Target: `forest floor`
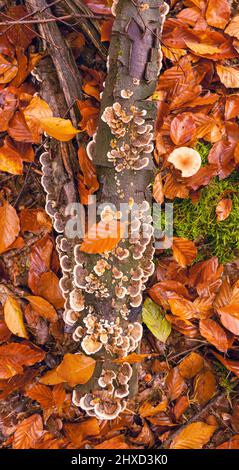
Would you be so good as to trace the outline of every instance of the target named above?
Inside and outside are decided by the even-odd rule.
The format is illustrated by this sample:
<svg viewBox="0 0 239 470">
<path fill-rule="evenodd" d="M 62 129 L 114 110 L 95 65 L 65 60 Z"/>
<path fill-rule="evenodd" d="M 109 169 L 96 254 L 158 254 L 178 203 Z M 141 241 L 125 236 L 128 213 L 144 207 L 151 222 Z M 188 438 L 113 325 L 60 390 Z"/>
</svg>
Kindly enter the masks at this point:
<svg viewBox="0 0 239 470">
<path fill-rule="evenodd" d="M 162 39 L 163 64 L 156 91 L 152 98 L 158 106 L 155 136 L 155 159 L 158 170 L 156 178 L 152 185 L 154 198 L 159 203 L 174 202 L 174 238 L 172 248 L 157 249 L 155 259 L 156 268 L 146 292 L 143 308 L 144 333 L 140 353 L 132 355 L 131 361 L 139 364 L 139 392 L 119 418 L 110 422 L 88 417 L 71 403 L 72 388 L 66 379 L 54 385 L 47 385 L 46 373 L 62 364 L 67 354 L 76 352 L 78 346 L 62 319 L 63 299 L 58 285 L 61 273 L 51 221 L 45 210 L 45 193 L 41 183 L 41 166 L 39 162 L 42 133 L 64 140 L 74 130 L 66 119 L 60 135 L 56 135 L 55 123 L 39 119 L 50 116 L 47 103 L 39 98 L 41 87 L 36 70 L 43 56 L 41 38 L 32 23 L 23 23 L 29 14 L 23 1 L 12 7 L 2 0 L 0 47 L 0 222 L 0 443 L 1 448 L 34 449 L 90 448 L 95 449 L 200 448 L 239 448 L 239 399 L 238 395 L 239 365 L 238 349 L 239 321 L 239 198 L 238 190 L 239 136 L 238 114 L 239 110 L 239 15 L 228 0 L 218 0 L 216 8 L 214 0 L 173 0 L 164 27 Z M 84 144 L 91 138 L 97 127 L 101 93 L 106 74 L 105 54 L 109 45 L 113 18 L 107 0 L 85 0 L 100 25 L 101 39 L 98 50 L 82 32 L 78 20 L 73 26 L 62 20 L 58 22 L 61 33 L 71 48 L 82 78 L 83 97 L 77 103 L 81 116 L 78 126 Z M 168 156 L 177 147 L 190 147 L 199 152 L 203 165 L 195 175 L 186 178 L 168 162 Z M 79 178 L 79 192 L 83 198 L 92 189 L 82 185 L 82 174 Z M 19 20 L 18 25 L 6 25 L 10 21 Z"/>
</svg>

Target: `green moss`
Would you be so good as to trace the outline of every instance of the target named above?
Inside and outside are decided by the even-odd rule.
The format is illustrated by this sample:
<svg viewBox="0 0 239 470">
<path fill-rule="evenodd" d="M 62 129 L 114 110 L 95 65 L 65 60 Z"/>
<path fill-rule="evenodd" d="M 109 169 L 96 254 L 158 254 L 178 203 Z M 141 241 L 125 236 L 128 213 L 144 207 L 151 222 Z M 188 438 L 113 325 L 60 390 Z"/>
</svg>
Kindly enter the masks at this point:
<svg viewBox="0 0 239 470">
<path fill-rule="evenodd" d="M 201 190 L 201 196 L 199 201 L 194 205 L 190 199 L 180 200 L 177 199 L 174 203 L 174 233 L 176 236 L 183 237 L 199 242 L 199 254 L 200 258 L 216 255 L 222 263 L 230 261 L 236 256 L 236 252 L 239 248 L 239 174 L 235 172 L 228 178 L 219 182 L 218 178 L 214 178 L 209 185 Z M 234 191 L 229 194 L 233 203 L 232 210 L 228 218 L 223 221 L 217 222 L 216 217 L 216 206 L 225 194 L 225 191 Z"/>
<path fill-rule="evenodd" d="M 202 189 L 200 193 L 200 198 L 198 202 L 193 204 L 191 199 L 180 199 L 176 198 L 173 202 L 173 209 L 174 213 L 173 220 L 173 230 L 174 236 L 183 237 L 197 242 L 198 248 L 198 256 L 196 261 L 214 256 L 218 256 L 220 263 L 225 263 L 233 260 L 239 251 L 239 173 L 235 171 L 226 179 L 221 181 L 216 177 L 211 180 L 210 184 Z M 216 206 L 223 197 L 231 197 L 233 203 L 231 212 L 228 218 L 223 221 L 217 222 L 216 217 Z M 195 146 L 201 155 L 203 164 L 207 164 L 207 158 L 211 145 L 200 142 Z M 156 221 L 156 229 L 162 222 L 162 229 L 164 229 L 165 223 L 165 218 L 162 211 L 162 218 Z"/>
<path fill-rule="evenodd" d="M 195 145 L 195 150 L 197 150 L 200 154 L 202 162 L 202 166 L 205 166 L 208 162 L 208 155 L 210 150 L 212 146 L 212 144 L 201 140 L 202 141 L 198 141 L 196 147 Z"/>
</svg>

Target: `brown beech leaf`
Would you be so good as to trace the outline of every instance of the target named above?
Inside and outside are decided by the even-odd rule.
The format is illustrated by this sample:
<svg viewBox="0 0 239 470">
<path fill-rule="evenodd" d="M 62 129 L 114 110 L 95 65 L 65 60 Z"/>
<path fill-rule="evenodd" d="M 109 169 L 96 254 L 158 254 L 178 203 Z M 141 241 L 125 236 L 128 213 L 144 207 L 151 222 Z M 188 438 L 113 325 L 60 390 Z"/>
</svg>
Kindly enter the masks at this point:
<svg viewBox="0 0 239 470">
<path fill-rule="evenodd" d="M 0 149 L 0 171 L 7 172 L 11 174 L 18 174 L 18 175 L 23 173 L 23 167 L 21 155 L 7 144 L 9 143 L 5 137 L 3 145 Z"/>
<path fill-rule="evenodd" d="M 206 18 L 207 22 L 210 26 L 214 26 L 216 28 L 224 29 L 228 23 L 230 18 L 231 12 L 231 10 L 230 5 L 228 0 L 217 0 L 216 4 L 214 0 L 209 0 L 206 12 Z"/>
<path fill-rule="evenodd" d="M 37 296 L 26 296 L 26 298 L 30 303 L 34 311 L 40 315 L 41 317 L 45 318 L 51 322 L 57 321 L 58 318 L 57 313 L 53 306 L 46 300 L 41 297 Z"/>
<path fill-rule="evenodd" d="M 157 203 L 162 204 L 164 200 L 163 186 L 162 181 L 161 173 L 157 173 L 157 174 L 154 181 L 153 188 L 153 197 Z"/>
<path fill-rule="evenodd" d="M 234 373 L 238 378 L 239 376 L 239 361 L 232 360 L 223 358 L 224 357 L 214 351 L 212 351 L 212 352 L 217 359 L 230 371 Z"/>
<path fill-rule="evenodd" d="M 14 207 L 10 205 L 6 200 L 0 208 L 1 231 L 0 232 L 0 254 L 7 250 L 10 245 L 14 242 L 17 237 L 19 233 L 20 229 L 19 219 L 16 211 Z"/>
<path fill-rule="evenodd" d="M 11 342 L 11 343 L 0 346 L 0 379 L 8 379 L 12 377 L 17 374 L 23 374 L 23 366 L 30 366 L 34 364 L 43 360 L 46 354 L 40 348 L 34 347 L 24 343 L 17 343 Z"/>
<path fill-rule="evenodd" d="M 197 249 L 195 246 L 194 242 L 191 241 L 184 238 L 174 237 L 173 239 L 173 243 L 172 247 L 174 259 L 177 261 L 180 266 L 185 267 L 193 262 L 196 257 L 197 253 Z"/>
<path fill-rule="evenodd" d="M 26 122 L 33 136 L 34 141 L 38 141 L 42 132 L 42 126 L 41 128 L 40 120 L 45 118 L 49 118 L 53 116 L 53 114 L 48 104 L 38 96 L 34 96 L 27 107 L 23 111 Z"/>
<path fill-rule="evenodd" d="M 19 423 L 14 434 L 12 447 L 15 449 L 29 449 L 34 448 L 37 440 L 42 436 L 43 432 L 43 422 L 41 416 L 38 414 L 34 414 Z"/>
<path fill-rule="evenodd" d="M 173 440 L 169 448 L 176 449 L 201 449 L 204 445 L 208 443 L 216 429 L 216 426 L 210 425 L 200 421 L 188 425 L 182 429 L 179 433 Z"/>
<path fill-rule="evenodd" d="M 187 143 L 188 142 L 195 136 L 196 130 L 196 125 L 193 118 L 193 114 L 189 113 L 183 113 L 178 115 L 172 120 L 170 128 L 170 136 L 175 145 L 180 146 Z"/>
<path fill-rule="evenodd" d="M 59 280 L 55 273 L 51 271 L 43 273 L 42 273 L 39 278 L 38 289 L 38 294 L 46 300 L 51 304 L 57 309 L 63 308 L 64 304 L 64 299 L 61 292 L 59 285 Z"/>
<path fill-rule="evenodd" d="M 224 199 L 222 199 L 218 204 L 216 208 L 217 220 L 218 221 L 222 221 L 227 219 L 231 212 L 232 208 L 232 200 L 228 198 Z"/>
<path fill-rule="evenodd" d="M 182 360 L 179 365 L 179 370 L 180 374 L 183 378 L 188 379 L 192 378 L 198 374 L 200 372 L 204 365 L 204 359 L 198 354 L 194 352 L 192 352 Z"/>
<path fill-rule="evenodd" d="M 88 437 L 97 436 L 100 434 L 100 430 L 99 421 L 94 417 L 79 423 L 66 423 L 64 427 L 67 436 L 74 445 L 77 448 L 81 446 L 84 440 L 88 438 Z"/>
<path fill-rule="evenodd" d="M 201 335 L 205 338 L 206 338 L 208 342 L 214 345 L 219 351 L 223 352 L 227 352 L 229 345 L 227 336 L 223 328 L 215 321 L 209 318 L 208 319 L 204 319 L 200 320 L 200 324 L 199 326 Z"/>
<path fill-rule="evenodd" d="M 238 116 L 239 112 L 239 97 L 237 94 L 233 94 L 226 97 L 225 112 L 225 119 L 228 120 L 232 119 Z M 238 33 L 239 33 L 239 29 L 238 28 Z M 239 16 L 238 14 L 238 18 L 239 20 Z M 238 34 L 238 39 L 239 37 L 239 35 Z"/>
<path fill-rule="evenodd" d="M 6 342 L 10 338 L 12 333 L 11 332 L 8 328 L 4 320 L 2 319 L 0 319 L 0 342 Z"/>
<path fill-rule="evenodd" d="M 229 35 L 232 36 L 236 37 L 239 41 L 239 15 L 235 15 L 237 16 L 234 16 L 226 28 L 224 32 Z"/>
<path fill-rule="evenodd" d="M 162 281 L 155 284 L 148 290 L 148 293 L 153 300 L 157 303 L 162 305 L 165 308 L 169 307 L 168 306 L 168 300 L 169 292 L 175 293 L 186 298 L 190 297 L 189 296 L 188 291 L 185 286 L 181 283 L 177 281 L 171 280 L 165 280 L 167 281 Z"/>
<path fill-rule="evenodd" d="M 235 316 L 228 314 L 230 313 L 218 312 L 219 317 L 222 324 L 225 328 L 235 335 L 239 336 L 239 318 L 236 318 Z"/>
<path fill-rule="evenodd" d="M 227 88 L 239 88 L 239 69 L 231 66 L 224 66 L 220 64 L 216 65 L 217 74 L 218 74 L 221 81 L 225 86 Z"/>
<path fill-rule="evenodd" d="M 197 317 L 198 311 L 198 310 L 194 304 L 194 303 L 190 301 L 179 295 L 172 293 L 168 296 L 168 301 L 172 314 L 177 316 L 186 323 L 192 318 L 193 318 Z"/>
<path fill-rule="evenodd" d="M 118 244 L 124 234 L 125 228 L 125 224 L 121 223 L 116 220 L 112 220 L 112 221 L 106 224 L 102 222 L 93 225 L 84 239 L 81 245 L 80 250 L 86 253 L 90 254 L 94 254 L 108 252 L 112 251 Z"/>
<path fill-rule="evenodd" d="M 176 420 L 178 420 L 183 414 L 186 411 L 190 404 L 189 399 L 186 395 L 179 397 L 177 400 L 173 410 Z"/>
<path fill-rule="evenodd" d="M 158 355 L 157 353 L 145 354 L 130 353 L 129 355 L 122 357 L 113 360 L 113 362 L 118 363 L 128 362 L 131 364 L 137 363 L 141 363 L 144 359 L 148 358 L 148 359 L 155 356 L 159 356 Z"/>
<path fill-rule="evenodd" d="M 9 123 L 8 133 L 12 138 L 19 142 L 30 143 L 34 142 L 35 143 L 39 143 L 40 139 L 38 138 L 35 142 L 33 136 L 26 122 L 25 117 L 22 111 L 17 111 L 12 118 Z"/>
<path fill-rule="evenodd" d="M 164 400 L 157 405 L 154 406 L 153 404 L 149 402 L 145 402 L 140 406 L 139 411 L 140 416 L 144 418 L 153 416 L 161 412 L 166 411 L 168 402 L 165 398 Z"/>
<path fill-rule="evenodd" d="M 96 363 L 94 359 L 79 353 L 80 354 L 75 354 L 67 353 L 58 367 L 43 376 L 40 380 L 41 383 L 48 385 L 57 384 L 57 383 L 66 382 L 72 387 L 79 384 L 84 384 L 88 382 L 92 375 L 94 371 Z"/>
<path fill-rule="evenodd" d="M 25 394 L 26 396 L 31 398 L 31 399 L 40 403 L 42 409 L 45 409 L 54 408 L 55 403 L 54 402 L 52 391 L 50 388 L 44 385 L 37 383 L 32 386 L 28 388 L 27 392 Z"/>
<path fill-rule="evenodd" d="M 215 376 L 211 370 L 203 370 L 195 377 L 194 384 L 194 394 L 193 399 L 201 405 L 205 404 L 213 397 L 216 392 L 216 380 Z"/>
<path fill-rule="evenodd" d="M 10 296 L 8 296 L 6 301 L 4 305 L 4 319 L 7 326 L 11 332 L 15 335 L 23 338 L 27 338 L 28 336 L 24 323 L 22 310 L 20 305 L 18 301 L 14 298 Z"/>
<path fill-rule="evenodd" d="M 52 228 L 52 224 L 50 218 L 43 209 L 39 208 L 40 209 L 31 209 L 25 208 L 20 211 L 19 214 L 21 229 L 22 233 L 26 232 L 30 232 L 35 233 L 37 234 L 42 232 L 43 230 L 47 232 L 51 232 Z"/>
<path fill-rule="evenodd" d="M 108 20 L 104 20 L 101 25 L 101 40 L 102 42 L 106 41 L 110 41 L 112 28 L 113 24 L 113 19 L 111 18 Z"/>
<path fill-rule="evenodd" d="M 9 122 L 13 116 L 17 105 L 17 99 L 15 93 L 9 90 L 9 88 L 4 88 L 6 89 L 0 90 L 0 100 L 1 104 L 0 109 L 0 127 L 2 132 L 7 130 Z"/>
<path fill-rule="evenodd" d="M 101 443 L 94 446 L 94 449 L 130 449 L 135 447 L 130 446 L 125 440 L 125 436 L 122 434 L 115 437 L 113 437 L 107 440 L 105 440 Z"/>
<path fill-rule="evenodd" d="M 166 379 L 166 383 L 168 391 L 168 396 L 170 400 L 174 400 L 178 398 L 187 387 L 185 382 L 182 376 L 181 375 L 178 367 L 173 367 L 169 372 Z"/>
<path fill-rule="evenodd" d="M 28 285 L 34 294 L 38 294 L 38 285 L 40 277 L 42 273 L 50 271 L 53 251 L 53 243 L 48 234 L 35 243 L 32 247 L 30 257 L 30 266 L 28 276 Z"/>
</svg>

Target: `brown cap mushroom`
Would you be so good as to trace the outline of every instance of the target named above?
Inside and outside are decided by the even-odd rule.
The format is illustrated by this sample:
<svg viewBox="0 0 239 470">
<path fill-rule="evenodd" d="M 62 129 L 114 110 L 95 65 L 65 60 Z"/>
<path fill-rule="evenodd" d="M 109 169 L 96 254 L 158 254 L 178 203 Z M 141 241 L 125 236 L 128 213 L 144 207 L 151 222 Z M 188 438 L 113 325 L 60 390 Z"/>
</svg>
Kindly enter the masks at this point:
<svg viewBox="0 0 239 470">
<path fill-rule="evenodd" d="M 191 148 L 185 147 L 181 147 L 174 150 L 168 157 L 168 161 L 173 164 L 175 168 L 181 171 L 183 177 L 189 177 L 197 173 L 201 166 L 201 157 L 199 153 L 195 150 Z"/>
</svg>

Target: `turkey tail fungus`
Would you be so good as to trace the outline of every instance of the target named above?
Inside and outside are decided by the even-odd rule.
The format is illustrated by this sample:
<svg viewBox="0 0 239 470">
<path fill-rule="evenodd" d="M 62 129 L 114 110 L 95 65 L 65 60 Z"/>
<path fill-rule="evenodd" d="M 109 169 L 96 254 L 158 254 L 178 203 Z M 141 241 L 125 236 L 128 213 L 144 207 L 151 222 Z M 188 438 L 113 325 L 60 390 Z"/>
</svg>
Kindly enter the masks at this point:
<svg viewBox="0 0 239 470">
<path fill-rule="evenodd" d="M 156 116 L 156 105 L 149 97 L 154 93 L 162 59 L 160 40 L 163 24 L 169 6 L 159 0 L 140 1 L 120 0 L 114 2 L 112 9 L 115 16 L 107 66 L 108 74 L 102 98 L 100 120 L 96 135 L 87 147 L 88 156 L 96 166 L 100 187 L 97 196 L 97 207 L 102 206 L 95 229 L 107 225 L 116 229 L 115 238 L 94 241 L 89 234 L 82 240 L 76 236 L 72 242 L 64 231 L 65 219 L 56 204 L 57 180 L 53 180 L 54 160 L 45 152 L 41 157 L 43 173 L 42 183 L 47 193 L 47 212 L 54 218 L 54 227 L 60 234 L 57 238 L 57 244 L 63 276 L 60 283 L 65 299 L 64 321 L 71 327 L 74 340 L 79 344 L 79 351 L 94 358 L 96 362 L 96 368 L 89 382 L 76 388 L 73 393 L 73 402 L 89 415 L 102 419 L 114 419 L 125 408 L 127 398 L 135 393 L 137 385 L 137 368 L 127 363 L 127 355 L 138 349 L 142 335 L 141 314 L 142 294 L 148 279 L 154 270 L 153 256 L 154 252 L 152 220 L 150 208 L 150 193 L 147 186 L 152 182 L 154 169 L 153 158 L 153 129 Z M 128 222 L 123 221 L 121 209 L 121 203 L 125 203 Z"/>
</svg>

